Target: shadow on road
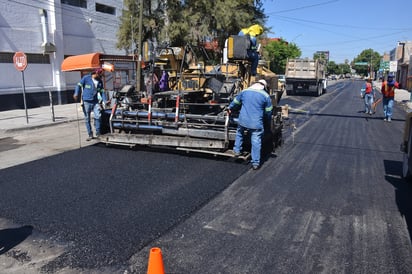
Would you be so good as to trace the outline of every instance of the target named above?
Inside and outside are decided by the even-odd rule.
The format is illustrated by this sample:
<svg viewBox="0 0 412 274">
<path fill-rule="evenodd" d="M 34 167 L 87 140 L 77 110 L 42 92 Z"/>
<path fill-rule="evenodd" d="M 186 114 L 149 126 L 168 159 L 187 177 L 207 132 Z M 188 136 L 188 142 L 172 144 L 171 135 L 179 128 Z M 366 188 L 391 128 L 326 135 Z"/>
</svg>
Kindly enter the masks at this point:
<svg viewBox="0 0 412 274">
<path fill-rule="evenodd" d="M 410 238 L 412 240 L 412 204 L 411 200 L 412 194 L 412 184 L 401 178 L 402 170 L 402 162 L 396 161 L 384 160 L 385 172 L 385 179 L 395 187 L 396 202 L 397 206 L 401 215 L 405 217 Z"/>
<path fill-rule="evenodd" d="M 32 234 L 33 227 L 29 225 L 28 225 L 17 228 L 13 228 L 0 230 L 0 255 L 4 254 L 5 253 L 22 242 L 29 236 Z"/>
</svg>

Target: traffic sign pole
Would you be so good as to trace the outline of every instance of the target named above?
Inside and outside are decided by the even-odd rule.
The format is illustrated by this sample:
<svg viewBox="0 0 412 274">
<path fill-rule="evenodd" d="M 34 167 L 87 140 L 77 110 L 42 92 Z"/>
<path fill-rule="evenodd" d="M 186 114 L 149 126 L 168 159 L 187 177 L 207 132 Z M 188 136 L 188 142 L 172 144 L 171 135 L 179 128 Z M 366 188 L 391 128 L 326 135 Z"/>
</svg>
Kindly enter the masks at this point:
<svg viewBox="0 0 412 274">
<path fill-rule="evenodd" d="M 26 102 L 25 85 L 24 75 L 24 71 L 21 71 L 22 77 L 22 81 L 23 95 L 24 105 L 26 118 L 26 122 L 27 124 L 29 123 L 28 114 L 27 106 Z"/>
</svg>

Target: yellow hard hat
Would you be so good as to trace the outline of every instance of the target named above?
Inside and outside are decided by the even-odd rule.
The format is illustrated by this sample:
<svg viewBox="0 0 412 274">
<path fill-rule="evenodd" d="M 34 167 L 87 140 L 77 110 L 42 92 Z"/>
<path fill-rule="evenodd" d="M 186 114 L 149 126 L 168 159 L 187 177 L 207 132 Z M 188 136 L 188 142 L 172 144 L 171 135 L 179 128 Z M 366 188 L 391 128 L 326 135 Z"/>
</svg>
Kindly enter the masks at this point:
<svg viewBox="0 0 412 274">
<path fill-rule="evenodd" d="M 258 24 L 256 24 L 251 26 L 250 26 L 248 30 L 249 34 L 253 36 L 257 36 L 263 33 L 263 27 Z"/>
<path fill-rule="evenodd" d="M 242 31 L 244 35 L 257 36 L 263 33 L 263 27 L 258 24 L 257 24 L 250 26 L 251 27 L 241 29 L 241 33 Z"/>
</svg>

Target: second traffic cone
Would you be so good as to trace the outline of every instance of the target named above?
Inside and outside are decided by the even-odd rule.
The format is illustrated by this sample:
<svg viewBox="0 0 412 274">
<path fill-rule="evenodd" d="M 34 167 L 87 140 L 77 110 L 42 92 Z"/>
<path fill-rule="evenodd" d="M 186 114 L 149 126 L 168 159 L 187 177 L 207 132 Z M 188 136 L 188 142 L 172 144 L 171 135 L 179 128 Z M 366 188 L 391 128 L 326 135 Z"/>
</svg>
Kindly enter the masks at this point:
<svg viewBox="0 0 412 274">
<path fill-rule="evenodd" d="M 153 247 L 155 248 L 151 248 L 149 256 L 148 267 L 148 269 L 147 274 L 165 274 L 163 262 L 161 249 L 157 247 Z"/>
</svg>

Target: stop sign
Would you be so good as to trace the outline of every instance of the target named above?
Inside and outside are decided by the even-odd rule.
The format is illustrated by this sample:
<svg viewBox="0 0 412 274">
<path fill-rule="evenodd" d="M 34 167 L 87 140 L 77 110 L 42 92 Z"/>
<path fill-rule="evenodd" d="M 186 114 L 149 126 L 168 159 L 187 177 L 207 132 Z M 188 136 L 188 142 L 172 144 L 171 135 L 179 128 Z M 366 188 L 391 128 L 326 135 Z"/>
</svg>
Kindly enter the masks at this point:
<svg viewBox="0 0 412 274">
<path fill-rule="evenodd" d="M 25 54 L 26 53 L 20 52 L 16 52 L 13 57 L 13 62 L 16 69 L 20 71 L 24 71 L 26 69 L 27 65 L 27 58 Z"/>
</svg>

